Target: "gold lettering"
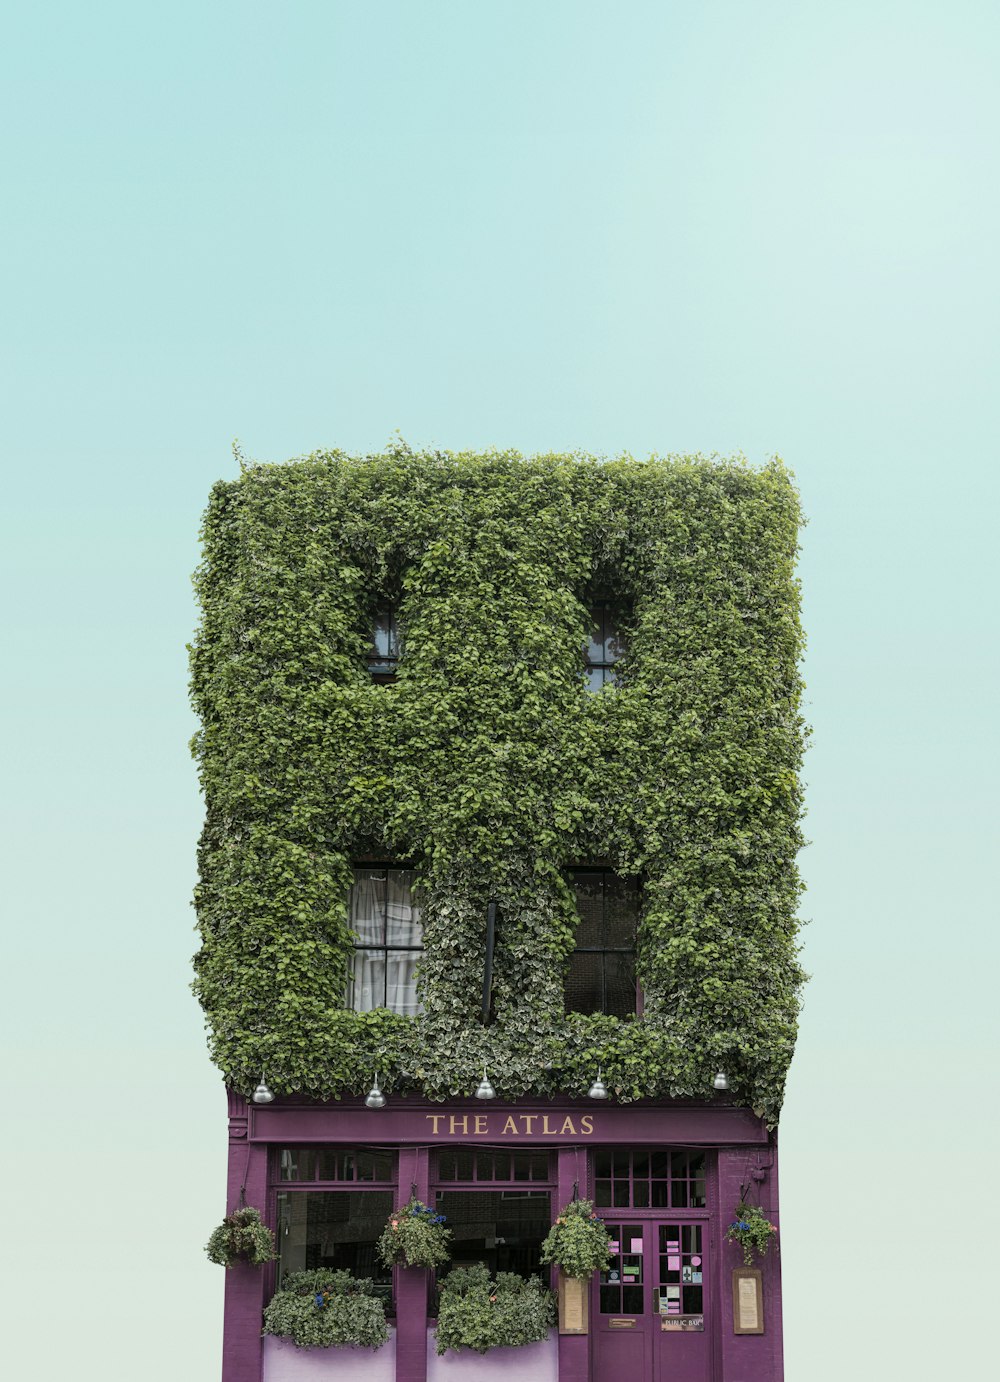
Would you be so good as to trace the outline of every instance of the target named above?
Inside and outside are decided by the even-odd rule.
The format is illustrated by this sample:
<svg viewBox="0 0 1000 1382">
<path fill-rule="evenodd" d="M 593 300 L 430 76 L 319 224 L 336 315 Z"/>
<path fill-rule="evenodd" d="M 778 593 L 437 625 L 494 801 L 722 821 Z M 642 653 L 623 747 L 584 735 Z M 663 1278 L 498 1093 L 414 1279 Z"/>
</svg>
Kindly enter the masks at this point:
<svg viewBox="0 0 1000 1382">
<path fill-rule="evenodd" d="M 515 1135 L 519 1135 L 519 1130 L 513 1117 L 513 1116 L 508 1115 L 502 1130 L 502 1136 L 511 1133 Z"/>
<path fill-rule="evenodd" d="M 525 1131 L 527 1135 L 532 1135 L 532 1126 L 535 1121 L 537 1121 L 537 1115 L 522 1115 L 522 1120 L 525 1126 Z"/>
<path fill-rule="evenodd" d="M 581 1125 L 580 1132 L 584 1135 L 591 1135 L 593 1132 L 593 1118 L 589 1115 L 585 1115 L 581 1117 Z"/>
<path fill-rule="evenodd" d="M 549 1127 L 549 1122 L 548 1115 L 542 1115 L 543 1124 L 542 1133 L 544 1135 L 554 1135 L 556 1130 Z"/>
<path fill-rule="evenodd" d="M 459 1121 L 461 1125 L 460 1130 L 463 1134 L 468 1134 L 468 1120 L 467 1116 L 462 1116 L 460 1120 L 452 1114 L 449 1119 L 449 1132 L 454 1135 L 458 1129 Z"/>
<path fill-rule="evenodd" d="M 439 1130 L 438 1125 L 445 1115 L 425 1115 L 425 1118 L 432 1122 L 432 1133 L 435 1137 L 439 1135 Z"/>
<path fill-rule="evenodd" d="M 571 1117 L 567 1115 L 560 1130 L 561 1134 L 564 1135 L 568 1133 L 576 1135 L 576 1129 Z"/>
<path fill-rule="evenodd" d="M 486 1135 L 488 1130 L 487 1123 L 487 1115 L 475 1115 L 475 1135 Z"/>
</svg>

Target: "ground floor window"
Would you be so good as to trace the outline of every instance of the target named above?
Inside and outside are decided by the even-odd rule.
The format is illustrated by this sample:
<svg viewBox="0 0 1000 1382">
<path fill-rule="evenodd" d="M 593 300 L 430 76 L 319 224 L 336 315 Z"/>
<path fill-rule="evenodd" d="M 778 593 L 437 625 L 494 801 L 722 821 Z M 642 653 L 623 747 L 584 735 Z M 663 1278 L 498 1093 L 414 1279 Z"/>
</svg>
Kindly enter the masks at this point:
<svg viewBox="0 0 1000 1382">
<path fill-rule="evenodd" d="M 452 1258 L 449 1267 L 470 1265 L 481 1262 L 494 1274 L 499 1271 L 515 1273 L 523 1277 L 547 1274 L 540 1261 L 541 1245 L 551 1226 L 550 1192 L 546 1190 L 449 1190 L 437 1191 L 435 1203 L 437 1212 L 443 1213 L 452 1232 Z M 438 1273 L 443 1277 L 447 1268 Z"/>
<path fill-rule="evenodd" d="M 368 1277 L 374 1281 L 376 1291 L 390 1306 L 392 1298 L 392 1272 L 381 1265 L 375 1253 L 375 1245 L 394 1206 L 394 1193 L 390 1190 L 340 1190 L 282 1192 L 278 1194 L 278 1283 L 289 1273 L 322 1267 L 347 1270 L 357 1277 Z"/>
</svg>

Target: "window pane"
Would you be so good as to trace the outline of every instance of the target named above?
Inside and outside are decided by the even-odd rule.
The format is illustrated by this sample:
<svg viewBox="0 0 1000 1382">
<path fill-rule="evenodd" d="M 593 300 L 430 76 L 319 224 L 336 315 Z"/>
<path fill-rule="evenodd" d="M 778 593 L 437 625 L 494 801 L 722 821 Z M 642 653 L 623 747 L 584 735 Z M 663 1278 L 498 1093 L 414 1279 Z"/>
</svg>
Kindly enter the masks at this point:
<svg viewBox="0 0 1000 1382">
<path fill-rule="evenodd" d="M 592 664 L 605 662 L 605 637 L 604 630 L 605 610 L 601 605 L 590 610 L 590 618 L 584 654 L 585 662 Z"/>
<path fill-rule="evenodd" d="M 385 1005 L 393 1012 L 406 1015 L 415 1015 L 421 1010 L 417 999 L 416 982 L 416 970 L 420 957 L 420 952 L 412 951 L 396 951 L 388 950 L 386 957 L 386 990 Z"/>
<path fill-rule="evenodd" d="M 606 989 L 604 1011 L 608 1014 L 622 1017 L 634 1014 L 636 1010 L 636 989 L 634 957 L 630 954 L 609 952 L 605 955 Z"/>
<path fill-rule="evenodd" d="M 498 1152 L 494 1154 L 494 1176 L 499 1180 L 509 1180 L 511 1176 L 511 1158 L 509 1153 L 503 1152 Z"/>
<path fill-rule="evenodd" d="M 461 1181 L 472 1181 L 474 1174 L 474 1160 L 472 1152 L 460 1151 L 455 1154 L 455 1179 Z"/>
<path fill-rule="evenodd" d="M 602 1149 L 596 1152 L 594 1161 L 595 1173 L 596 1177 L 610 1177 L 612 1164 L 612 1155 L 610 1151 Z"/>
<path fill-rule="evenodd" d="M 447 1225 L 453 1232 L 451 1266 L 464 1266 L 479 1262 L 485 1263 L 491 1273 L 508 1270 L 524 1277 L 545 1273 L 540 1261 L 541 1245 L 551 1226 L 550 1195 L 549 1191 L 438 1191 L 435 1209 L 447 1216 Z"/>
<path fill-rule="evenodd" d="M 623 879 L 609 872 L 606 876 L 605 894 L 606 902 L 606 945 L 611 948 L 621 948 L 634 949 L 637 934 L 639 892 L 636 880 Z"/>
<path fill-rule="evenodd" d="M 622 1292 L 622 1314 L 641 1314 L 643 1310 L 643 1290 L 642 1285 L 624 1285 Z"/>
<path fill-rule="evenodd" d="M 565 1005 L 567 1010 L 586 1014 L 602 1011 L 601 973 L 602 965 L 602 955 L 575 951 L 570 957 L 569 967 L 565 988 Z"/>
<path fill-rule="evenodd" d="M 604 661 L 612 663 L 624 656 L 626 650 L 623 638 L 618 628 L 616 617 L 611 610 L 606 608 L 604 612 L 604 642 L 605 652 Z"/>
<path fill-rule="evenodd" d="M 354 953 L 354 960 L 349 998 L 350 1005 L 354 1011 L 366 1012 L 376 1008 L 385 1006 L 385 952 L 357 949 Z"/>
<path fill-rule="evenodd" d="M 606 683 L 606 670 L 602 667 L 596 668 L 588 668 L 586 672 L 586 682 L 588 690 L 595 693 L 600 691 Z"/>
<path fill-rule="evenodd" d="M 375 1254 L 375 1245 L 394 1204 L 392 1191 L 337 1190 L 285 1192 L 278 1196 L 278 1282 L 288 1273 L 322 1267 L 350 1270 L 356 1276 L 369 1277 L 376 1282 L 378 1293 L 386 1300 L 391 1296 L 391 1271 L 382 1267 Z"/>
<path fill-rule="evenodd" d="M 373 629 L 373 656 L 369 659 L 372 664 L 384 664 L 390 669 L 399 655 L 399 641 L 397 620 L 394 611 L 383 609 L 376 613 Z"/>
<path fill-rule="evenodd" d="M 412 870 L 393 870 L 387 872 L 387 944 L 391 946 L 421 946 L 423 942 L 419 908 L 413 904 L 411 896 L 415 875 Z"/>
<path fill-rule="evenodd" d="M 385 870 L 357 869 L 355 873 L 354 883 L 351 893 L 351 910 L 350 925 L 361 945 L 381 945 L 385 943 L 385 917 L 387 874 Z"/>
<path fill-rule="evenodd" d="M 611 1180 L 598 1180 L 595 1185 L 595 1205 L 599 1207 L 607 1207 L 611 1205 Z"/>
<path fill-rule="evenodd" d="M 603 938 L 604 886 L 604 875 L 600 873 L 574 873 L 571 878 L 579 920 L 575 938 L 575 946 L 579 948 L 602 948 L 605 943 Z"/>
</svg>

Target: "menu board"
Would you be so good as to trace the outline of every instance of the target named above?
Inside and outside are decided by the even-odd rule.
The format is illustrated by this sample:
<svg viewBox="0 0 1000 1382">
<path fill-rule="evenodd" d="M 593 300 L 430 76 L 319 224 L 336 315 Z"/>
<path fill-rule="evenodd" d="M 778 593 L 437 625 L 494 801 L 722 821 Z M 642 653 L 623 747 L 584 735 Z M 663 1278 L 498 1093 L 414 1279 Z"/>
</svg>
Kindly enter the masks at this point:
<svg viewBox="0 0 1000 1382">
<path fill-rule="evenodd" d="M 588 1330 L 588 1318 L 587 1295 L 589 1282 L 582 1279 L 569 1277 L 560 1272 L 558 1293 L 559 1313 L 559 1334 L 586 1334 Z"/>
<path fill-rule="evenodd" d="M 762 1277 L 760 1269 L 748 1268 L 738 1268 L 733 1271 L 732 1278 L 733 1310 L 733 1323 L 734 1333 L 739 1335 L 764 1333 L 762 1289 Z"/>
</svg>

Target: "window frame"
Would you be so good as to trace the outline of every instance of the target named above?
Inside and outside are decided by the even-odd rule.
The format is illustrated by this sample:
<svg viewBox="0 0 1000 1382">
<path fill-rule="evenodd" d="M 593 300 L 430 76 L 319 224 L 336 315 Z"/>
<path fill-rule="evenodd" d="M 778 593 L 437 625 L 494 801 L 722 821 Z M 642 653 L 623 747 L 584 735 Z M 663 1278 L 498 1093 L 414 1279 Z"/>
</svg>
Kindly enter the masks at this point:
<svg viewBox="0 0 1000 1382">
<path fill-rule="evenodd" d="M 609 685 L 618 686 L 622 683 L 620 672 L 616 670 L 625 656 L 624 646 L 625 642 L 620 626 L 619 610 L 616 602 L 606 597 L 591 599 L 587 604 L 588 630 L 583 649 L 584 674 L 588 691 L 592 694 L 597 694 Z M 591 630 L 599 623 L 601 632 L 601 646 L 605 655 L 600 659 L 594 659 L 590 656 L 592 643 Z M 619 644 L 622 650 L 617 656 L 609 656 L 609 636 L 608 625 L 610 615 L 612 631 L 610 638 Z M 590 683 L 594 673 L 601 673 L 601 684 L 596 687 Z"/>
<path fill-rule="evenodd" d="M 401 1016 L 418 1016 L 422 1010 L 414 980 L 415 1007 L 413 1013 L 401 1012 L 384 1002 L 369 1009 L 358 1009 L 353 1002 L 355 990 L 354 969 L 355 957 L 359 951 L 381 955 L 383 962 L 383 999 L 388 997 L 388 958 L 390 953 L 402 952 L 422 956 L 426 950 L 423 940 L 423 924 L 421 919 L 421 942 L 419 946 L 388 943 L 388 885 L 382 919 L 383 942 L 379 945 L 361 942 L 352 925 L 352 902 L 357 873 L 380 871 L 412 874 L 415 881 L 420 875 L 412 862 L 357 860 L 352 863 L 353 879 L 348 897 L 348 922 L 353 939 L 352 949 L 345 981 L 345 1009 L 352 1012 L 389 1011 Z M 410 893 L 412 907 L 413 884 Z"/>
<path fill-rule="evenodd" d="M 401 656 L 401 642 L 397 606 L 390 602 L 381 602 L 375 608 L 369 648 L 366 665 L 372 683 L 380 685 L 395 683 Z M 383 654 L 379 650 L 377 640 L 381 621 L 385 621 L 387 626 L 388 652 Z"/>
<path fill-rule="evenodd" d="M 575 892 L 572 881 L 579 876 L 592 876 L 611 877 L 635 888 L 636 901 L 635 931 L 632 947 L 610 946 L 582 946 L 576 943 L 576 934 L 573 948 L 567 959 L 567 968 L 564 984 L 564 1013 L 583 1011 L 567 1005 L 566 987 L 574 954 L 598 954 L 602 956 L 601 973 L 601 1007 L 596 1011 L 601 1015 L 614 1016 L 623 1021 L 632 1016 L 641 1016 L 643 1009 L 643 995 L 636 971 L 638 952 L 638 935 L 641 922 L 643 886 L 642 878 L 626 878 L 611 867 L 588 865 L 568 868 L 565 872 L 569 886 Z M 606 956 L 620 954 L 631 955 L 635 994 L 634 1012 L 626 1014 L 609 1013 L 607 1007 L 607 971 Z M 602 937 L 606 938 L 606 891 L 602 891 Z M 577 905 L 578 928 L 582 918 Z"/>
</svg>

